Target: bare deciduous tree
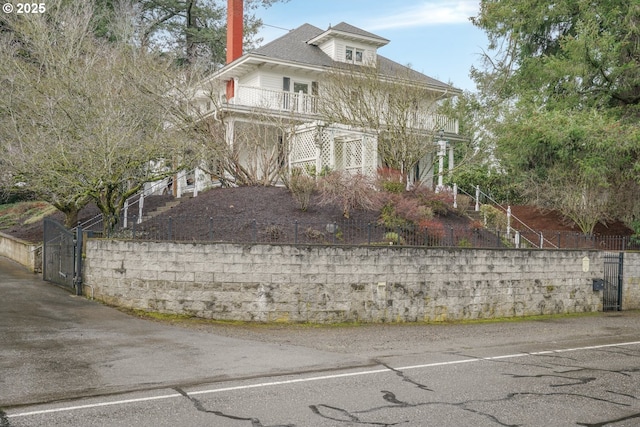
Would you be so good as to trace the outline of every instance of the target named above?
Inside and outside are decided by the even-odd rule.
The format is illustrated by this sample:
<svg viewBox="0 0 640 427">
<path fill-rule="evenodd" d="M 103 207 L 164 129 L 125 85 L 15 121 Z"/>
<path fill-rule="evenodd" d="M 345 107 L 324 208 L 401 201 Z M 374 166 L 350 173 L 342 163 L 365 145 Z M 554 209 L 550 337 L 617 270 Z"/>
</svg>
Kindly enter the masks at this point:
<svg viewBox="0 0 640 427">
<path fill-rule="evenodd" d="M 180 165 L 174 160 L 183 159 L 190 140 L 180 119 L 187 116 L 179 111 L 184 104 L 180 99 L 182 81 L 172 66 L 170 59 L 144 52 L 128 44 L 97 39 L 93 33 L 93 11 L 89 2 L 61 2 L 48 5 L 46 16 L 3 15 L 0 19 L 7 30 L 0 41 L 0 74 L 3 80 L 0 99 L 0 137 L 2 153 L 12 176 L 25 182 L 29 189 L 65 213 L 67 226 L 75 226 L 78 211 L 88 202 L 95 202 L 103 214 L 105 232 L 116 226 L 123 203 L 146 182 L 158 179 Z M 152 161 L 167 168 L 150 167 Z"/>
<path fill-rule="evenodd" d="M 401 171 L 406 177 L 419 161 L 437 150 L 434 137 L 443 125 L 442 118 L 436 115 L 438 101 L 451 94 L 436 91 L 418 78 L 419 74 L 407 67 L 396 66 L 392 75 L 372 66 L 345 66 L 327 72 L 320 85 L 320 95 L 319 112 L 326 123 L 339 123 L 374 132 L 378 137 L 378 153 L 386 166 Z"/>
</svg>

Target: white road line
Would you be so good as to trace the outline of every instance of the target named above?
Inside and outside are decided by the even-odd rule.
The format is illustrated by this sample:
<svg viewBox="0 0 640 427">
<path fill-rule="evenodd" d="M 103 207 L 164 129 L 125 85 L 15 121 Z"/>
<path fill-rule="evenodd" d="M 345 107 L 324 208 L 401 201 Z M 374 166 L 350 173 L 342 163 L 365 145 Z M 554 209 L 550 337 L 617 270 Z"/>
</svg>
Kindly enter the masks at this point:
<svg viewBox="0 0 640 427">
<path fill-rule="evenodd" d="M 544 355 L 589 350 L 594 350 L 613 347 L 640 345 L 640 341 L 621 343 L 553 350 L 505 355 L 489 357 L 473 358 L 442 362 L 393 368 L 397 371 L 411 370 L 478 362 L 516 358 L 520 357 Z M 267 387 L 326 380 L 357 376 L 371 375 L 380 373 L 393 372 L 392 369 L 384 368 L 373 370 L 296 379 L 261 383 L 255 384 L 196 391 L 187 393 L 188 396 L 200 395 Z M 6 418 L 13 418 L 87 409 L 166 399 L 185 397 L 178 393 L 140 398 L 73 406 L 11 414 L 6 414 Z"/>
</svg>

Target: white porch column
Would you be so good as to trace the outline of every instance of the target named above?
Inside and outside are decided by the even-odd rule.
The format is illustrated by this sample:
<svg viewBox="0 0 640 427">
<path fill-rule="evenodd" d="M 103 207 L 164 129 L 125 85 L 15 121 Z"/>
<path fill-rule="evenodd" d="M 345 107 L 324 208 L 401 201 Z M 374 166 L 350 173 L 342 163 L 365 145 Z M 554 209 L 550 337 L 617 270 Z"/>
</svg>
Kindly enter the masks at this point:
<svg viewBox="0 0 640 427">
<path fill-rule="evenodd" d="M 439 146 L 438 155 L 439 160 L 438 161 L 439 168 L 438 173 L 438 182 L 436 192 L 440 192 L 443 187 L 444 163 L 444 158 L 446 150 L 446 141 L 440 140 L 438 143 Z"/>
<path fill-rule="evenodd" d="M 457 201 L 458 187 L 456 183 L 454 183 L 453 186 L 453 199 L 454 197 L 453 204 L 453 208 L 456 209 L 457 209 L 458 205 L 457 206 Z"/>
</svg>

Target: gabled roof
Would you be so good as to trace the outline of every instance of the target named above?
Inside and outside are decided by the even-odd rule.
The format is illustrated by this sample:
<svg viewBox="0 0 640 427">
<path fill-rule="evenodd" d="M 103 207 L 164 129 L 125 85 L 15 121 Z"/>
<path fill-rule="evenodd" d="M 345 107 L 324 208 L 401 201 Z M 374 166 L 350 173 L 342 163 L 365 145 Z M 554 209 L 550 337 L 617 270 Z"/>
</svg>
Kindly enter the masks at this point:
<svg viewBox="0 0 640 427">
<path fill-rule="evenodd" d="M 308 42 L 317 41 L 324 35 L 333 31 L 342 34 L 351 34 L 361 39 L 364 37 L 370 40 L 375 40 L 380 45 L 384 45 L 388 40 L 345 23 L 340 23 L 326 31 L 309 24 L 304 24 L 281 37 L 270 42 L 244 55 L 231 63 L 224 66 L 217 74 L 221 76 L 231 74 L 233 69 L 247 66 L 252 63 L 273 62 L 282 62 L 291 65 L 298 65 L 304 68 L 313 68 L 320 69 L 344 66 L 344 63 L 335 61 L 316 45 Z M 410 75 L 415 81 L 434 88 L 450 92 L 460 92 L 460 90 L 409 68 L 378 54 L 377 59 L 377 65 L 382 74 L 390 77 Z"/>
<path fill-rule="evenodd" d="M 313 65 L 329 67 L 333 66 L 334 61 L 318 47 L 308 44 L 307 41 L 312 39 L 322 33 L 323 31 L 316 27 L 309 24 L 303 24 L 303 25 L 289 32 L 283 36 L 270 42 L 263 46 L 248 53 L 256 55 Z"/>
<path fill-rule="evenodd" d="M 310 44 L 317 45 L 330 38 L 337 37 L 359 41 L 379 47 L 384 46 L 390 42 L 386 39 L 351 25 L 344 22 L 342 22 L 332 28 L 331 25 L 328 29 L 307 42 Z"/>
</svg>

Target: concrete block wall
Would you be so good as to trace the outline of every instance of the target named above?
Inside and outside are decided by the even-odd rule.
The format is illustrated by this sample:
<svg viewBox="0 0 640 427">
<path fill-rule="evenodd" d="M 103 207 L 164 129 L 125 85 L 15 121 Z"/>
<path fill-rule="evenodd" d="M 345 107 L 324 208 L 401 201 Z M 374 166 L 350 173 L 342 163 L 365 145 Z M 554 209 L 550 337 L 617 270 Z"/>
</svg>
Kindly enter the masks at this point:
<svg viewBox="0 0 640 427">
<path fill-rule="evenodd" d="M 594 311 L 602 310 L 602 293 L 592 291 L 592 279 L 604 277 L 602 253 L 594 251 L 504 250 L 383 247 L 339 247 L 216 244 L 88 240 L 86 250 L 84 283 L 91 287 L 95 297 L 108 303 L 131 308 L 225 320 L 311 322 L 320 323 L 357 321 L 368 322 L 439 321 Z"/>
<path fill-rule="evenodd" d="M 623 275 L 622 310 L 640 309 L 640 253 L 634 252 L 626 252 L 624 256 Z"/>
</svg>

